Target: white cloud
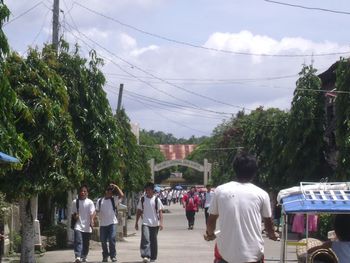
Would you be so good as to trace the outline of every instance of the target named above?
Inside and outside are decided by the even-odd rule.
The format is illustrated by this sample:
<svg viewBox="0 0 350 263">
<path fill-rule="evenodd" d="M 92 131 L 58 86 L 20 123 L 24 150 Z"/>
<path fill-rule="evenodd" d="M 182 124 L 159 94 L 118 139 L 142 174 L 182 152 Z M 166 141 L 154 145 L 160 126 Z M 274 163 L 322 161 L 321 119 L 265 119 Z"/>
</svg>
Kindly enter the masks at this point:
<svg viewBox="0 0 350 263">
<path fill-rule="evenodd" d="M 179 40 L 217 49 L 231 50 L 235 52 L 272 54 L 309 54 L 328 53 L 349 51 L 348 44 L 338 44 L 347 42 L 345 29 L 340 27 L 335 31 L 336 25 L 345 24 L 343 16 L 332 16 L 332 20 L 326 21 L 324 14 L 320 15 L 320 19 L 311 23 L 309 15 L 300 16 L 299 24 L 305 26 L 289 25 L 293 15 L 300 12 L 290 9 L 277 15 L 271 12 L 272 8 L 262 1 L 259 5 L 259 12 L 255 12 L 246 1 L 227 1 L 221 5 L 213 1 L 201 6 L 198 1 L 133 0 L 76 0 L 81 4 L 96 12 L 112 18 L 108 19 L 85 9 L 70 1 L 62 1 L 61 8 L 66 12 L 61 17 L 62 27 L 77 25 L 80 31 L 97 43 L 91 42 L 77 32 L 73 37 L 66 29 L 64 36 L 72 45 L 77 42 L 82 47 L 81 51 L 86 57 L 90 48 L 95 48 L 103 56 L 114 61 L 105 60 L 104 72 L 113 74 L 106 75 L 108 81 L 113 82 L 113 92 L 106 88 L 112 107 L 116 107 L 119 83 L 125 83 L 125 92 L 130 91 L 159 100 L 208 109 L 220 112 L 236 112 L 239 107 L 253 110 L 256 106 L 289 108 L 298 73 L 303 64 L 313 64 L 321 72 L 325 70 L 341 56 L 311 56 L 290 58 L 241 55 L 210 51 L 167 42 L 135 31 L 113 20 L 114 19 L 150 32 Z M 142 128 L 161 130 L 180 136 L 188 137 L 193 134 L 202 135 L 195 131 L 178 126 L 170 121 L 162 118 L 161 114 L 199 130 L 207 131 L 212 129 L 219 123 L 218 119 L 204 119 L 175 112 L 164 111 L 165 105 L 152 104 L 153 112 L 125 93 L 123 103 L 132 121 L 139 122 Z M 51 7 L 48 0 L 35 9 L 17 19 L 4 28 L 10 40 L 11 48 L 23 52 L 33 41 L 38 32 L 42 32 L 36 43 L 50 42 L 51 25 L 46 25 L 42 31 L 43 19 Z M 33 1 L 12 0 L 7 2 L 14 16 L 18 16 L 37 2 Z M 193 114 L 210 116 L 210 113 L 192 109 Z M 292 75 L 296 77 L 269 80 L 268 77 L 285 76 Z M 142 78 L 145 82 L 136 80 L 125 72 Z M 169 85 L 152 76 L 156 76 L 174 84 Z M 344 6 L 348 6 L 348 1 L 342 0 Z M 231 25 L 233 16 L 237 20 Z M 51 20 L 51 12 L 46 20 Z M 124 71 L 120 70 L 116 64 L 122 67 Z M 284 17 L 290 18 L 284 20 L 279 18 Z M 232 81 L 221 81 L 229 78 Z M 82 39 L 90 45 L 82 43 Z M 246 17 L 249 11 L 250 19 Z"/>
<path fill-rule="evenodd" d="M 131 53 L 132 56 L 139 56 L 146 52 L 151 51 L 153 51 L 159 49 L 159 47 L 155 45 L 150 45 L 150 46 L 143 48 L 133 50 Z"/>
<path fill-rule="evenodd" d="M 290 55 L 297 54 L 302 54 L 306 55 L 311 54 L 329 53 L 336 52 L 342 52 L 349 51 L 349 48 L 345 46 L 341 46 L 336 43 L 329 42 L 329 41 L 317 43 L 310 40 L 299 37 L 293 37 L 295 38 L 288 37 L 282 38 L 280 41 L 264 35 L 254 35 L 251 31 L 244 30 L 237 33 L 228 33 L 216 32 L 211 35 L 205 44 L 206 47 L 223 50 L 228 50 L 234 52 L 242 52 L 256 54 L 269 54 L 273 55 L 290 54 Z M 254 63 L 261 63 L 263 60 L 261 56 L 251 56 Z"/>
<path fill-rule="evenodd" d="M 124 33 L 122 33 L 119 38 L 120 40 L 121 45 L 124 50 L 128 50 L 135 49 L 137 47 L 137 43 L 135 39 L 128 35 Z"/>
</svg>

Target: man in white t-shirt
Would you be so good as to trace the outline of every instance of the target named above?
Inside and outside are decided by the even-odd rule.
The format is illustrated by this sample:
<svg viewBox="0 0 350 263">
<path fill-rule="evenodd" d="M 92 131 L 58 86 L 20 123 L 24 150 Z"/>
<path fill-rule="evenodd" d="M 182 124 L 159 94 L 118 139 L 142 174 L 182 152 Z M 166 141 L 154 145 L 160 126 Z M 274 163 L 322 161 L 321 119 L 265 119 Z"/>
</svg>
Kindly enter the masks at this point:
<svg viewBox="0 0 350 263">
<path fill-rule="evenodd" d="M 93 201 L 88 198 L 88 188 L 85 184 L 79 188 L 79 195 L 78 199 L 73 200 L 72 205 L 72 214 L 77 220 L 74 227 L 74 243 L 75 263 L 85 262 L 89 251 L 89 244 L 91 236 L 94 221 L 95 213 L 95 207 Z"/>
<path fill-rule="evenodd" d="M 136 216 L 135 229 L 138 230 L 138 222 L 141 216 L 142 218 L 141 240 L 140 247 L 140 253 L 144 263 L 151 262 L 155 262 L 157 258 L 158 246 L 157 237 L 158 231 L 163 229 L 163 205 L 159 197 L 154 194 L 154 184 L 150 182 L 144 186 L 145 194 L 140 199 L 137 206 L 137 212 Z"/>
<path fill-rule="evenodd" d="M 206 186 L 207 192 L 205 194 L 204 213 L 205 211 L 205 219 L 206 225 L 208 220 L 209 215 L 208 210 L 210 206 L 210 203 L 214 194 L 214 191 L 210 188 L 212 187 L 211 184 L 207 184 Z"/>
<path fill-rule="evenodd" d="M 112 262 L 117 262 L 116 253 L 116 240 L 117 222 L 118 224 L 117 215 L 117 207 L 120 201 L 124 196 L 122 191 L 116 184 L 110 183 L 106 189 L 104 197 L 98 199 L 96 205 L 96 210 L 98 213 L 100 229 L 100 238 L 102 249 L 102 262 L 108 262 L 108 257 L 110 257 Z"/>
<path fill-rule="evenodd" d="M 277 240 L 278 236 L 275 234 L 271 214 L 270 200 L 268 195 L 265 191 L 251 183 L 251 181 L 257 173 L 257 166 L 256 159 L 251 155 L 244 153 L 238 153 L 234 160 L 233 165 L 237 180 L 221 185 L 215 189 L 214 195 L 209 208 L 209 215 L 206 232 L 204 236 L 205 240 L 209 241 L 216 238 L 215 231 L 217 218 L 219 218 L 220 231 L 215 249 L 215 263 L 231 263 L 262 262 L 264 254 L 264 241 L 262 235 L 261 221 L 264 221 L 265 229 L 270 239 Z"/>
</svg>

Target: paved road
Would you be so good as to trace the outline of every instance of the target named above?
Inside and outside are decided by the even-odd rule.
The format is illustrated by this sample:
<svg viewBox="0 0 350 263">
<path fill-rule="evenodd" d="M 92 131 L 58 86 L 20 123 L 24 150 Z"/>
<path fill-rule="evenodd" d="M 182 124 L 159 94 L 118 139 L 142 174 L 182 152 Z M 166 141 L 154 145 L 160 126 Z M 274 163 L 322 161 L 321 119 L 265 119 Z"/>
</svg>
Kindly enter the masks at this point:
<svg viewBox="0 0 350 263">
<path fill-rule="evenodd" d="M 176 204 L 169 207 L 170 214 L 166 212 L 164 220 L 165 225 L 164 230 L 160 232 L 158 237 L 159 247 L 158 263 L 194 263 L 198 262 L 205 263 L 213 263 L 213 252 L 214 242 L 207 242 L 203 240 L 203 234 L 205 230 L 204 215 L 203 210 L 196 214 L 196 220 L 194 230 L 187 230 L 187 222 L 185 216 L 184 211 L 180 205 Z M 134 219 L 128 220 L 128 236 L 124 242 L 117 242 L 118 263 L 137 263 L 141 262 L 139 251 L 140 233 L 135 231 L 134 227 Z M 42 257 L 38 258 L 38 263 L 52 263 L 73 262 L 74 255 L 72 249 L 68 250 L 52 251 L 45 253 Z M 277 262 L 279 258 L 280 248 L 280 242 L 275 242 L 270 240 L 266 240 L 265 247 L 266 263 L 273 262 Z M 97 242 L 92 242 L 88 260 L 90 262 L 101 262 L 101 245 Z M 291 250 L 289 258 L 295 259 L 295 252 Z"/>
</svg>

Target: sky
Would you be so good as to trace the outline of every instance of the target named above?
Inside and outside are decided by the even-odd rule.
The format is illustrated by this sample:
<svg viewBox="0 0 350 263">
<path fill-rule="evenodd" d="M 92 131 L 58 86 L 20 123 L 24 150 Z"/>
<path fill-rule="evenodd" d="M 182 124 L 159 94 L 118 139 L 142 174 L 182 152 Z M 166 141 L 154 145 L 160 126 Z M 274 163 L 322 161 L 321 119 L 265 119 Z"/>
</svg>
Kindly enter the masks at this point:
<svg viewBox="0 0 350 263">
<path fill-rule="evenodd" d="M 283 110 L 289 110 L 298 77 L 303 65 L 312 65 L 321 73 L 326 70 L 341 57 L 348 57 L 350 53 L 348 26 L 350 22 L 350 4 L 348 0 L 327 1 L 305 0 L 283 0 L 279 1 L 261 0 L 70 0 L 60 0 L 60 35 L 73 46 L 77 42 L 80 46 L 82 56 L 88 56 L 90 50 L 94 48 L 105 63 L 101 69 L 107 78 L 107 82 L 104 88 L 113 111 L 116 111 L 120 84 L 124 84 L 122 104 L 132 123 L 137 123 L 141 129 L 160 131 L 173 134 L 176 138 L 188 138 L 192 136 L 210 136 L 215 128 L 240 110 L 244 110 L 247 114 L 261 105 L 265 109 L 273 107 Z M 10 21 L 3 26 L 11 47 L 25 57 L 28 47 L 42 47 L 44 43 L 50 43 L 52 38 L 52 12 L 53 0 L 36 1 L 32 0 L 4 0 L 11 12 Z"/>
</svg>

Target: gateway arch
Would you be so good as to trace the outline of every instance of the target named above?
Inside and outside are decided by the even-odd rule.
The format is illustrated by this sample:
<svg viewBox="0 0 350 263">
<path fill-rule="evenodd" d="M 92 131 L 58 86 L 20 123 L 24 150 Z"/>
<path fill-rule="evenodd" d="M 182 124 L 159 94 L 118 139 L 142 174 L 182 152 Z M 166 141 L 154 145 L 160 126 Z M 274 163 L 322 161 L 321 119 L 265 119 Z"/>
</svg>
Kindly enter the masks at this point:
<svg viewBox="0 0 350 263">
<path fill-rule="evenodd" d="M 207 159 L 204 159 L 204 160 L 203 164 L 184 159 L 177 159 L 164 161 L 160 163 L 156 164 L 154 159 L 152 159 L 148 161 L 151 169 L 152 180 L 154 183 L 154 173 L 156 172 L 172 166 L 184 166 L 189 167 L 203 173 L 203 179 L 204 185 L 208 184 L 211 178 L 211 163 L 209 163 Z"/>
</svg>

